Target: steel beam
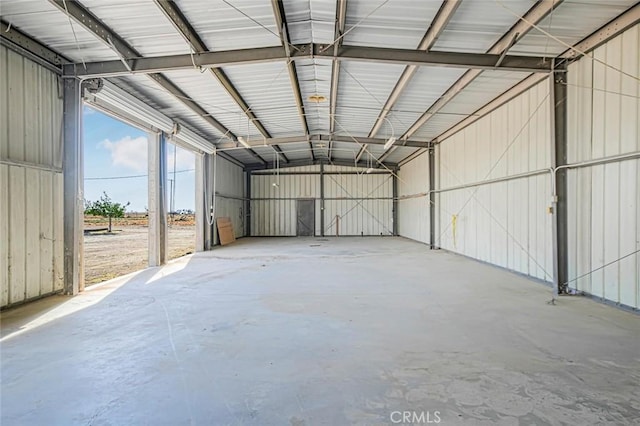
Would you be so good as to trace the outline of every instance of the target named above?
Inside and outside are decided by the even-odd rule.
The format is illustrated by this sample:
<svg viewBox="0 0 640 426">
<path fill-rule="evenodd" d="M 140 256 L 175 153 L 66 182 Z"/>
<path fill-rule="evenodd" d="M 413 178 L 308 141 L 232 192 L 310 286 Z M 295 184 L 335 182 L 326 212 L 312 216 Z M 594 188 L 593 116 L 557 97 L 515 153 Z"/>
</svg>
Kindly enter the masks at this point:
<svg viewBox="0 0 640 426">
<path fill-rule="evenodd" d="M 553 235 L 552 239 L 553 263 L 553 299 L 557 298 L 558 292 L 564 292 L 568 278 L 568 222 L 567 199 L 567 168 L 561 168 L 555 173 L 554 188 L 554 196 L 552 200 L 552 211 L 553 217 L 552 221 Z M 551 152 L 551 166 L 555 168 L 565 166 L 567 162 L 568 143 L 567 138 L 567 94 L 566 75 L 562 73 L 548 76 L 551 87 L 550 105 L 551 139 L 552 143 Z"/>
<path fill-rule="evenodd" d="M 429 51 L 433 46 L 461 3 L 461 0 L 444 0 L 439 10 L 418 46 L 418 50 L 425 51 Z M 382 126 L 384 120 L 395 104 L 418 69 L 414 64 L 406 67 L 388 98 L 373 127 L 370 132 L 369 136 L 374 137 Z"/>
<path fill-rule="evenodd" d="M 640 22 L 640 2 L 636 4 L 620 15 L 575 45 L 574 48 L 567 50 L 560 55 L 560 58 L 571 60 L 579 59 L 583 53 L 587 53 L 598 47 L 624 31 Z"/>
<path fill-rule="evenodd" d="M 429 191 L 428 195 L 429 209 L 429 220 L 430 240 L 429 238 L 430 249 L 435 249 L 436 247 L 435 243 L 436 235 L 436 222 L 435 220 L 436 212 L 435 181 L 436 172 L 435 170 L 436 166 L 435 157 L 435 148 L 433 147 L 428 150 L 427 156 L 428 154 L 429 180 L 428 185 Z"/>
<path fill-rule="evenodd" d="M 306 120 L 306 116 L 304 104 L 302 98 L 296 67 L 293 61 L 287 60 L 287 67 L 291 85 L 304 134 L 309 136 L 309 131 L 308 124 Z M 283 2 L 279 0 L 272 0 L 272 5 L 274 16 L 283 48 L 289 57 L 290 51 L 290 39 Z M 312 142 L 309 142 L 311 159 L 315 161 L 315 156 Z"/>
<path fill-rule="evenodd" d="M 398 236 L 399 229 L 398 224 L 398 212 L 399 204 L 398 199 L 399 195 L 398 186 L 398 176 L 396 172 L 392 176 L 392 222 L 393 220 L 392 229 L 392 233 L 394 236 Z"/>
<path fill-rule="evenodd" d="M 337 57 L 330 50 L 326 50 L 322 45 L 312 44 L 313 56 L 322 58 L 364 62 L 388 63 L 404 65 L 433 66 L 452 68 L 477 69 L 495 69 L 509 71 L 550 73 L 551 69 L 549 62 L 540 57 L 530 56 L 519 56 L 505 55 L 500 66 L 495 66 L 502 55 L 493 51 L 486 53 L 466 53 L 437 51 L 425 52 L 420 50 L 355 46 L 349 46 L 343 45 L 339 47 Z"/>
<path fill-rule="evenodd" d="M 202 68 L 218 68 L 231 65 L 238 65 L 255 63 L 276 62 L 286 60 L 286 54 L 282 46 L 225 51 L 148 57 L 133 57 L 127 61 L 129 67 L 125 66 L 120 60 L 114 60 L 90 62 L 86 62 L 86 66 L 81 63 L 66 64 L 63 68 L 64 74 L 68 76 L 89 77 L 108 77 L 135 74 L 146 74 L 185 69 Z M 311 54 L 306 55 L 301 57 L 309 58 Z M 309 46 L 301 47 L 307 51 Z"/>
<path fill-rule="evenodd" d="M 439 10 L 430 27 L 423 38 L 418 47 L 418 50 L 429 51 L 433 46 L 458 8 L 462 0 L 444 0 Z M 414 65 L 406 67 L 396 85 L 392 91 L 385 104 L 369 135 L 370 137 L 374 137 L 382 126 L 387 116 L 419 68 Z M 391 147 L 378 158 L 378 161 L 383 161 L 397 149 L 396 145 Z"/>
<path fill-rule="evenodd" d="M 380 170 L 384 170 L 386 168 L 392 171 L 397 170 L 398 165 L 394 163 L 383 163 L 383 165 L 377 164 L 371 165 L 364 161 L 357 163 L 351 160 L 335 159 L 329 162 L 327 159 L 317 159 L 315 160 L 305 159 L 303 160 L 293 160 L 285 165 L 279 165 L 279 169 L 312 165 L 326 164 L 352 167 L 367 168 L 371 167 Z M 269 170 L 278 168 L 278 164 L 274 162 L 268 162 L 267 165 L 259 164 L 252 164 L 245 166 L 244 170 L 248 171 Z"/>
<path fill-rule="evenodd" d="M 556 8 L 564 0 L 540 0 L 525 14 L 524 19 L 518 20 L 515 25 L 492 46 L 485 55 L 494 58 L 494 66 L 503 57 L 503 53 L 513 43 L 518 41 L 533 28 L 530 23 L 537 24 Z M 482 69 L 478 67 L 468 67 L 475 69 L 470 69 L 435 102 L 399 139 L 409 138 L 421 127 L 471 83 L 482 73 Z M 511 56 L 505 55 L 502 62 L 499 67 L 494 68 L 499 70 Z M 551 61 L 546 60 L 546 64 L 551 66 Z M 548 71 L 551 71 L 550 66 Z"/>
<path fill-rule="evenodd" d="M 331 141 L 342 142 L 355 143 L 371 145 L 383 145 L 388 141 L 385 139 L 361 137 L 339 136 L 324 135 L 310 135 L 308 138 L 304 135 L 266 139 L 253 139 L 247 141 L 250 146 L 255 147 L 268 146 L 276 144 L 283 145 L 290 143 L 300 143 L 308 140 L 312 142 L 323 143 Z M 409 140 L 404 146 L 418 148 L 427 148 L 432 145 L 430 142 L 424 141 Z M 226 143 L 221 143 L 216 146 L 220 149 L 229 148 L 234 148 L 236 144 Z"/>
<path fill-rule="evenodd" d="M 340 62 L 335 59 L 332 62 L 332 71 L 330 93 L 330 109 L 329 122 L 330 135 L 333 136 L 335 132 L 335 120 L 337 108 L 338 90 L 340 70 Z M 339 48 L 342 42 L 345 28 L 346 20 L 347 0 L 336 0 L 336 18 L 334 34 L 334 54 L 337 54 Z M 332 138 L 329 142 L 328 158 L 332 160 L 333 140 Z"/>
<path fill-rule="evenodd" d="M 195 215 L 196 237 L 196 252 L 201 252 L 205 250 L 204 233 L 206 216 L 205 195 L 205 154 L 196 154 L 195 159 Z"/>
<path fill-rule="evenodd" d="M 536 85 L 548 78 L 548 76 L 539 74 L 532 74 L 509 89 L 479 109 L 475 111 L 470 115 L 446 131 L 434 138 L 432 142 L 436 144 L 441 142 L 467 127 L 476 121 L 485 116 Z"/>
<path fill-rule="evenodd" d="M 333 175 L 363 175 L 363 170 L 339 171 L 326 171 L 326 170 L 321 173 L 326 176 Z M 279 174 L 280 176 L 289 175 L 321 175 L 320 171 L 280 171 Z M 273 175 L 273 170 L 254 170 L 252 172 L 252 176 L 261 175 Z M 365 174 L 380 175 L 388 175 L 390 172 L 384 169 L 378 169 Z M 329 163 L 318 162 L 324 165 Z"/>
<path fill-rule="evenodd" d="M 204 42 L 197 33 L 174 1 L 166 0 L 154 0 L 156 4 L 170 21 L 190 46 L 195 53 L 203 53 L 209 50 Z M 271 138 L 270 134 L 254 113 L 221 68 L 210 68 L 209 70 L 213 77 L 222 85 L 225 90 L 247 117 L 264 137 Z M 281 155 L 283 161 L 287 162 L 288 158 L 283 154 L 279 147 L 273 146 Z"/>
<path fill-rule="evenodd" d="M 65 65 L 63 69 L 66 76 L 83 78 L 155 73 L 180 69 L 199 68 L 219 68 L 223 66 L 319 58 L 329 60 L 386 63 L 405 65 L 451 67 L 450 68 L 505 70 L 511 71 L 548 73 L 552 71 L 549 62 L 540 57 L 530 56 L 516 56 L 506 55 L 500 65 L 495 66 L 502 55 L 490 53 L 469 53 L 436 51 L 426 52 L 418 50 L 355 46 L 340 46 L 336 55 L 323 45 L 315 44 L 293 45 L 289 53 L 281 46 L 213 52 L 149 57 L 131 56 L 125 61 L 126 65 L 120 60 L 79 63 Z"/>
<path fill-rule="evenodd" d="M 324 237 L 325 235 L 325 187 L 324 168 L 325 164 L 320 162 L 320 171 L 319 175 L 320 179 L 320 224 L 321 236 Z"/>
<path fill-rule="evenodd" d="M 65 79 L 63 85 L 63 191 L 64 195 L 63 210 L 64 262 L 64 293 L 73 296 L 84 289 L 83 258 L 83 213 L 84 209 L 83 200 L 83 159 L 81 82 L 77 79 Z"/>
<path fill-rule="evenodd" d="M 62 65 L 66 63 L 70 62 L 67 58 L 63 56 L 29 36 L 13 27 L 4 21 L 0 21 L 0 44 L 7 47 L 12 50 L 16 51 L 22 55 L 45 67 L 56 74 L 62 74 Z"/>
<path fill-rule="evenodd" d="M 167 143 L 165 134 L 161 132 L 157 133 L 151 131 L 148 135 L 148 210 L 149 215 L 148 238 L 148 263 L 150 267 L 164 265 L 168 259 L 168 236 L 166 187 L 168 170 L 167 165 Z"/>
<path fill-rule="evenodd" d="M 251 209 L 251 204 L 252 188 L 251 184 L 252 176 L 252 172 L 248 169 L 245 173 L 245 177 L 246 181 L 245 186 L 245 213 L 244 224 L 245 236 L 250 237 L 251 235 L 251 222 L 252 218 Z"/>
<path fill-rule="evenodd" d="M 56 7 L 79 23 L 88 31 L 116 52 L 122 58 L 117 63 L 129 72 L 133 71 L 133 64 L 137 61 L 146 59 L 114 31 L 77 2 L 61 0 L 48 0 Z M 236 136 L 228 129 L 220 123 L 209 113 L 163 75 L 158 73 L 150 73 L 150 78 L 171 94 L 224 135 L 228 136 L 232 140 L 237 140 Z M 89 67 L 88 63 L 66 65 L 62 68 L 72 67 L 76 70 L 88 71 Z M 254 156 L 265 161 L 254 152 Z M 83 77 L 90 77 L 86 73 Z"/>
<path fill-rule="evenodd" d="M 217 170 L 215 168 L 216 159 L 214 158 L 216 154 L 204 154 L 203 163 L 203 168 L 204 218 L 202 225 L 203 241 L 203 247 L 204 251 L 212 250 L 215 244 L 216 237 L 215 220 L 210 225 L 212 214 L 215 219 L 215 213 L 213 207 L 215 194 L 214 193 L 214 181 L 216 177 Z"/>
</svg>

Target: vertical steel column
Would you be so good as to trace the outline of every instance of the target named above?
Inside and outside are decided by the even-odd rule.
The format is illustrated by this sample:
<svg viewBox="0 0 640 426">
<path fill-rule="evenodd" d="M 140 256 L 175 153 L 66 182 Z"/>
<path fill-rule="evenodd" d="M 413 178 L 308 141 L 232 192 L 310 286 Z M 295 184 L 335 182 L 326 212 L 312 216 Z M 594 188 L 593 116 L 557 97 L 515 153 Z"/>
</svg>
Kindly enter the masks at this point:
<svg viewBox="0 0 640 426">
<path fill-rule="evenodd" d="M 428 186 L 429 190 L 428 195 L 429 209 L 430 249 L 435 249 L 436 247 L 435 241 L 436 235 L 436 222 L 435 218 L 436 214 L 435 193 L 435 147 L 429 147 L 427 154 L 428 156 L 429 179 Z"/>
<path fill-rule="evenodd" d="M 553 299 L 555 299 L 568 279 L 568 261 L 567 200 L 567 169 L 562 169 L 555 173 L 554 192 L 552 200 L 553 264 Z M 566 75 L 565 71 L 550 74 L 551 108 L 551 139 L 552 143 L 551 152 L 551 166 L 555 168 L 567 164 L 567 96 Z"/>
<path fill-rule="evenodd" d="M 205 232 L 206 216 L 209 212 L 207 210 L 205 190 L 206 186 L 205 181 L 205 154 L 197 154 L 195 164 L 195 200 L 196 206 L 195 210 L 196 232 L 196 251 L 201 252 L 205 250 Z"/>
<path fill-rule="evenodd" d="M 251 182 L 252 174 L 250 170 L 245 172 L 246 185 L 245 183 L 245 236 L 250 237 L 251 235 L 251 218 L 252 220 L 251 211 Z"/>
<path fill-rule="evenodd" d="M 398 168 L 394 168 L 392 176 L 392 192 L 393 196 L 392 205 L 392 216 L 393 224 L 392 228 L 393 230 L 392 232 L 394 236 L 398 236 L 398 192 L 399 194 L 398 187 Z"/>
<path fill-rule="evenodd" d="M 148 206 L 149 225 L 148 230 L 149 234 L 148 241 L 148 262 L 150 267 L 164 265 L 167 260 L 168 234 L 167 211 L 167 190 L 166 186 L 168 177 L 167 160 L 167 141 L 164 133 L 149 132 L 148 137 Z"/>
<path fill-rule="evenodd" d="M 64 152 L 63 163 L 63 186 L 64 200 L 63 204 L 64 224 L 64 293 L 73 296 L 84 289 L 83 256 L 83 166 L 81 82 L 77 79 L 63 79 L 63 148 Z"/>
<path fill-rule="evenodd" d="M 213 205 L 215 201 L 214 186 L 214 173 L 217 173 L 214 169 L 214 155 L 208 154 L 204 154 L 204 179 L 206 191 L 204 194 L 206 211 L 204 217 L 204 250 L 212 250 L 215 244 L 216 233 L 213 219 Z"/>
<path fill-rule="evenodd" d="M 324 163 L 320 163 L 320 220 L 321 236 L 324 237 L 325 235 L 325 193 L 324 170 Z"/>
</svg>

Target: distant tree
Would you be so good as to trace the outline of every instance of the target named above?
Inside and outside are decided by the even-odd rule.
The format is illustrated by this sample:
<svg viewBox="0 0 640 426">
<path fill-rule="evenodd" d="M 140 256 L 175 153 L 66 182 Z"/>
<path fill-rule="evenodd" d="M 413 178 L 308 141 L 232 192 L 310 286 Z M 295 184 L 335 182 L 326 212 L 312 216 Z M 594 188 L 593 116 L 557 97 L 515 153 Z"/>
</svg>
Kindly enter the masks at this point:
<svg viewBox="0 0 640 426">
<path fill-rule="evenodd" d="M 125 209 L 131 203 L 122 204 L 113 202 L 105 191 L 103 194 L 98 201 L 85 200 L 85 214 L 90 215 L 106 217 L 109 221 L 108 228 L 108 233 L 112 232 L 112 218 L 120 218 L 124 217 Z"/>
</svg>

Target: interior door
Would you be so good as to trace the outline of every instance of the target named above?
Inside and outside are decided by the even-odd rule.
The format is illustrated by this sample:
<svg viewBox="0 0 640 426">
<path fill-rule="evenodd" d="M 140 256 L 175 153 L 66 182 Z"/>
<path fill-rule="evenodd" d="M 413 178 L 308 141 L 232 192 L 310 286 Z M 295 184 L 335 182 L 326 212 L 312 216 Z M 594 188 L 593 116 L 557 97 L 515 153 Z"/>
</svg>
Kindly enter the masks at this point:
<svg viewBox="0 0 640 426">
<path fill-rule="evenodd" d="M 297 200 L 297 223 L 296 236 L 315 236 L 315 200 L 311 199 L 312 200 Z"/>
</svg>

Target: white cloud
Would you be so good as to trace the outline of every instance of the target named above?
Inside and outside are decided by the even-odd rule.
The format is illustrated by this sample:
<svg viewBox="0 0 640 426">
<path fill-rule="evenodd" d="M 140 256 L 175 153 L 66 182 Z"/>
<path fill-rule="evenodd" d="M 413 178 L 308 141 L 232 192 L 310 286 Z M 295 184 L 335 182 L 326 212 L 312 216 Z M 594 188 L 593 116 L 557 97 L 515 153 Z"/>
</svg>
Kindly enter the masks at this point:
<svg viewBox="0 0 640 426">
<path fill-rule="evenodd" d="M 189 151 L 179 147 L 176 150 L 176 170 L 192 170 L 195 166 L 195 155 Z M 173 171 L 174 157 L 174 153 L 172 148 L 169 148 L 167 155 L 167 163 L 169 172 Z"/>
<path fill-rule="evenodd" d="M 121 166 L 129 168 L 138 172 L 143 172 L 147 170 L 147 137 L 139 137 L 132 139 L 129 135 L 123 138 L 114 142 L 107 139 L 100 143 L 101 146 L 110 151 L 113 166 Z"/>
<path fill-rule="evenodd" d="M 112 165 L 126 167 L 137 172 L 145 172 L 147 169 L 147 159 L 148 155 L 147 138 L 143 137 L 132 138 L 128 136 L 114 142 L 107 139 L 101 142 L 100 146 L 110 151 L 111 155 Z M 176 156 L 175 160 L 176 166 L 176 170 L 190 170 L 195 168 L 195 155 L 189 151 L 178 147 L 176 151 Z M 174 158 L 174 150 L 171 144 L 167 151 L 167 168 L 170 174 L 173 170 Z"/>
</svg>

